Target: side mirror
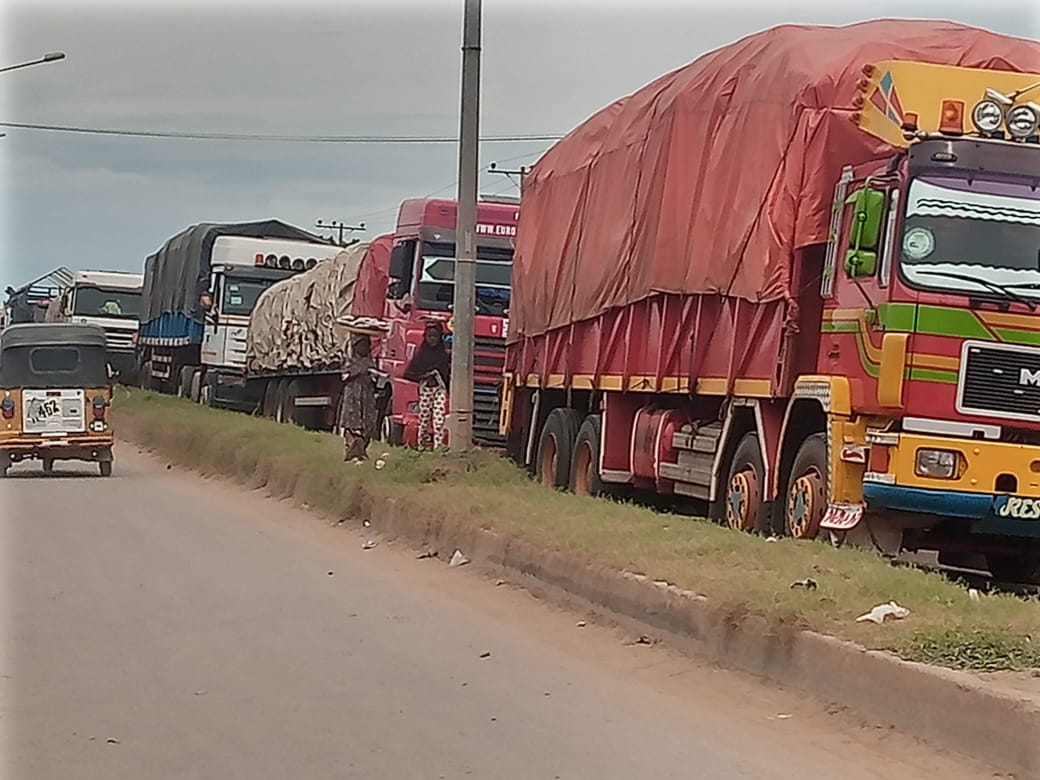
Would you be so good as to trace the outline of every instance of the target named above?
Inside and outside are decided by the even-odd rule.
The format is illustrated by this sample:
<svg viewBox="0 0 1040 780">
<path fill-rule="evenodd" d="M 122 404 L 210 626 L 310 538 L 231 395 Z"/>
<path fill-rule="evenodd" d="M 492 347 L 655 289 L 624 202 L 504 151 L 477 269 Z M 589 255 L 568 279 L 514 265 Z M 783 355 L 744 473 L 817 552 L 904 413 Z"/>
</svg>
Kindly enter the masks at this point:
<svg viewBox="0 0 1040 780">
<path fill-rule="evenodd" d="M 844 268 L 847 275 L 853 277 L 872 276 L 876 272 L 878 260 L 878 250 L 885 202 L 885 193 L 865 186 L 852 193 L 845 202 L 853 206 L 853 217 L 849 240 L 849 248 L 845 256 Z"/>
<path fill-rule="evenodd" d="M 411 243 L 402 243 L 392 248 L 389 267 L 389 276 L 394 279 L 403 280 L 409 279 L 411 275 L 411 268 L 413 257 L 413 247 Z"/>
</svg>

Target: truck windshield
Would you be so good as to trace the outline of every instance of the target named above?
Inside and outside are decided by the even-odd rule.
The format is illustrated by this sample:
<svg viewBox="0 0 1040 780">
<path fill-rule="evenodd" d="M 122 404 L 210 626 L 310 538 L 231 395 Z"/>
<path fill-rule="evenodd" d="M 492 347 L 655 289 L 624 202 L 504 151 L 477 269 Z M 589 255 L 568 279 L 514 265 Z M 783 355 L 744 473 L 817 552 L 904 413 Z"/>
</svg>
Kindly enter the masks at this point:
<svg viewBox="0 0 1040 780">
<path fill-rule="evenodd" d="M 455 263 L 455 258 L 429 255 L 423 257 L 418 287 L 418 308 L 426 310 L 448 311 L 453 303 Z M 478 313 L 493 316 L 504 316 L 508 310 L 510 299 L 511 265 L 508 261 L 478 260 L 476 272 L 476 297 Z"/>
<path fill-rule="evenodd" d="M 261 293 L 273 284 L 273 280 L 259 279 L 251 279 L 247 280 L 235 278 L 226 278 L 224 286 L 221 307 L 221 312 L 225 314 L 246 316 L 251 313 Z"/>
<path fill-rule="evenodd" d="M 128 290 L 107 289 L 91 286 L 76 287 L 74 294 L 73 314 L 81 316 L 90 317 L 111 317 L 127 319 L 138 319 L 140 311 L 141 292 Z"/>
<path fill-rule="evenodd" d="M 1040 297 L 1040 189 L 1027 183 L 1016 183 L 979 178 L 971 180 L 949 177 L 928 176 L 915 179 L 909 189 L 901 252 L 901 268 L 906 279 L 916 287 L 971 294 L 990 294 L 1015 299 Z"/>
</svg>

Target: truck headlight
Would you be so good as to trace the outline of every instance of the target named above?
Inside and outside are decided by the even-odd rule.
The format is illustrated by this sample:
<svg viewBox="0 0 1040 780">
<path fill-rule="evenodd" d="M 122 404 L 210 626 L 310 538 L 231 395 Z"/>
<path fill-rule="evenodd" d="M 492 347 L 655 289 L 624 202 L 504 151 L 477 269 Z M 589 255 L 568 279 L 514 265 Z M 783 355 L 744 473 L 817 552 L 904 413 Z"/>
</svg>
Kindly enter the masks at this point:
<svg viewBox="0 0 1040 780">
<path fill-rule="evenodd" d="M 953 451 L 936 449 L 918 449 L 916 453 L 915 470 L 916 476 L 935 479 L 950 479 L 956 477 L 957 453 Z"/>
<path fill-rule="evenodd" d="M 972 121 L 978 131 L 982 133 L 991 133 L 996 131 L 1000 128 L 1004 121 L 1004 109 L 994 100 L 983 100 L 974 107 L 972 114 Z"/>
<path fill-rule="evenodd" d="M 1031 103 L 1017 106 L 1008 111 L 1006 123 L 1008 131 L 1013 138 L 1020 140 L 1024 140 L 1035 134 L 1040 126 L 1040 107 Z"/>
</svg>

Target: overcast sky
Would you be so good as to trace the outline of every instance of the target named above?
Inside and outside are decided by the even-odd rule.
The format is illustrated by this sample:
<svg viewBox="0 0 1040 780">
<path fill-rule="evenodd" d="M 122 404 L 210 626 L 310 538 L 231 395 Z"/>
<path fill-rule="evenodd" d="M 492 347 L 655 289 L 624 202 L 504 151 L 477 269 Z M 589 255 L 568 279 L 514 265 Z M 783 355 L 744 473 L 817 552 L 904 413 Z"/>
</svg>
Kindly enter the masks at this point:
<svg viewBox="0 0 1040 780">
<path fill-rule="evenodd" d="M 462 0 L 307 3 L 214 2 L 54 3 L 47 0 L 0 0 L 0 65 L 24 61 L 51 50 L 65 50 L 67 61 L 0 74 L 0 113 L 3 121 L 136 129 L 342 135 L 453 135 L 457 132 Z M 167 238 L 193 222 L 277 218 L 307 227 L 317 219 L 367 222 L 370 237 L 391 229 L 399 200 L 434 193 L 453 197 L 457 166 L 455 145 L 352 145 L 128 139 L 10 130 L 0 141 L 1 284 L 18 284 L 58 266 L 133 270 Z M 485 134 L 563 134 L 602 106 L 703 53 L 756 30 L 787 22 L 841 24 L 878 15 L 947 18 L 1026 37 L 1040 38 L 1040 3 L 995 0 L 775 2 L 593 2 L 589 0 L 484 0 L 482 129 Z M 508 161 L 508 168 L 534 161 L 548 143 L 484 144 L 481 162 Z M 486 174 L 480 179 L 484 193 L 516 194 L 509 180 Z"/>
</svg>

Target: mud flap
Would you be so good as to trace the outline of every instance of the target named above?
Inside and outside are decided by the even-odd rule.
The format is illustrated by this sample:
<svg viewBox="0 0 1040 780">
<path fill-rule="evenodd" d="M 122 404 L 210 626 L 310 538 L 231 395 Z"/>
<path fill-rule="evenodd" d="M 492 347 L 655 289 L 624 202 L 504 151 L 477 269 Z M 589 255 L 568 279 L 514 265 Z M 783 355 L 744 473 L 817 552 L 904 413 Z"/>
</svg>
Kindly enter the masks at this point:
<svg viewBox="0 0 1040 780">
<path fill-rule="evenodd" d="M 825 530 L 847 532 L 856 527 L 862 521 L 864 506 L 857 504 L 830 504 L 827 509 L 820 523 L 820 528 Z"/>
</svg>

